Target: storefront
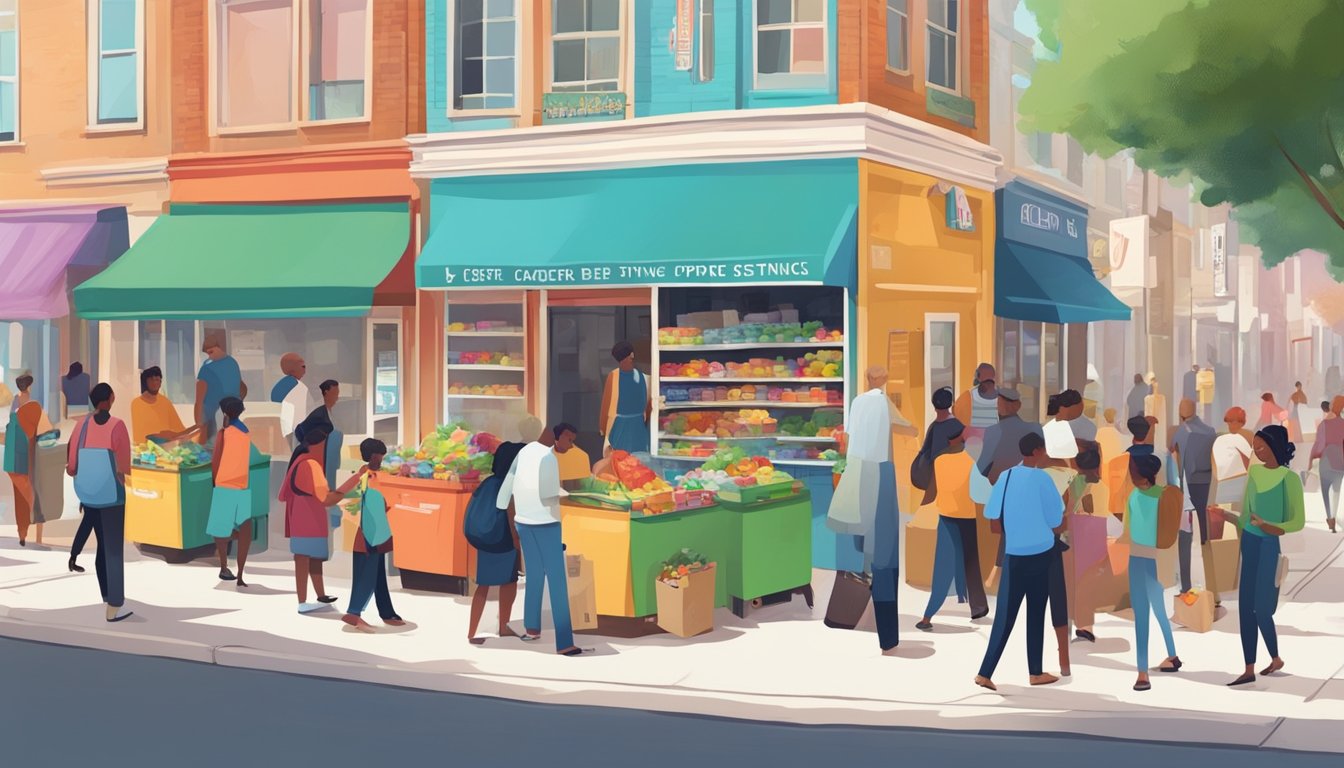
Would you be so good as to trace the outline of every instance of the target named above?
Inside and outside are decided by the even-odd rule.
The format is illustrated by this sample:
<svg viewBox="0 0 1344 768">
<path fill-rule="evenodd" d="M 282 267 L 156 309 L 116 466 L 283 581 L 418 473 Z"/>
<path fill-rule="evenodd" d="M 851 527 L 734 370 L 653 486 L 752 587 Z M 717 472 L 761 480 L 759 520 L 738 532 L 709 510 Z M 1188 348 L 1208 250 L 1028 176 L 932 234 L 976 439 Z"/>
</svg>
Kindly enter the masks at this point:
<svg viewBox="0 0 1344 768">
<path fill-rule="evenodd" d="M 1045 421 L 1048 396 L 1070 388 L 1084 391 L 1088 378 L 1088 323 L 1130 319 L 1131 310 L 1096 279 L 1088 256 L 1086 208 L 1016 179 L 997 192 L 998 232 L 995 249 L 994 313 L 997 319 L 997 353 L 1000 381 L 1018 388 L 1023 398 L 1023 415 Z"/>
</svg>

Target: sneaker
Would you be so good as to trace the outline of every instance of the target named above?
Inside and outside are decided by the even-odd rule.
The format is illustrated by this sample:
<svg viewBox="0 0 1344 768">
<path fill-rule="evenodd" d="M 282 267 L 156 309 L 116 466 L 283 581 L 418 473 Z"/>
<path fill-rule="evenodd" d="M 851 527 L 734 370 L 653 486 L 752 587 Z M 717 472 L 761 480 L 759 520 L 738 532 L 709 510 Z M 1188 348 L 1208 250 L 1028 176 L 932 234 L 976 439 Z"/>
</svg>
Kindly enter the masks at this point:
<svg viewBox="0 0 1344 768">
<path fill-rule="evenodd" d="M 298 607 L 298 613 L 303 614 L 308 614 L 328 608 L 328 605 L 321 603 L 301 603 Z"/>
</svg>

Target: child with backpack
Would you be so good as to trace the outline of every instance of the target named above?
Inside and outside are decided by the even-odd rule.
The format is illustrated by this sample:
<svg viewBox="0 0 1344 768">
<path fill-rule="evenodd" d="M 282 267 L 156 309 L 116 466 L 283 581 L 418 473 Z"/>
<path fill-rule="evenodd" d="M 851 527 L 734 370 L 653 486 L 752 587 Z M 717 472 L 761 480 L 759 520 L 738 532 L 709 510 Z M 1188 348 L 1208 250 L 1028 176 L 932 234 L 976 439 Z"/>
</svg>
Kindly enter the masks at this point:
<svg viewBox="0 0 1344 768">
<path fill-rule="evenodd" d="M 523 445 L 522 443 L 504 442 L 494 446 L 492 472 L 472 494 L 464 520 L 464 537 L 477 551 L 476 589 L 472 597 L 468 638 L 472 645 L 483 645 L 486 639 L 475 637 L 489 597 L 490 587 L 497 587 L 499 596 L 499 638 L 518 636 L 508 625 L 518 589 L 519 551 L 509 509 L 497 508 L 499 491 Z"/>
<path fill-rule="evenodd" d="M 1130 474 L 1134 487 L 1129 496 L 1124 514 L 1125 536 L 1130 545 L 1129 573 L 1130 595 L 1134 613 L 1138 678 L 1133 688 L 1136 692 L 1150 690 L 1148 659 L 1148 637 L 1150 613 L 1156 616 L 1168 654 L 1158 669 L 1163 672 L 1176 673 L 1183 665 L 1176 652 L 1173 634 L 1166 610 L 1163 590 L 1157 574 L 1157 559 L 1159 551 L 1169 549 L 1176 544 L 1181 523 L 1184 495 L 1179 487 L 1157 484 L 1157 477 L 1162 469 L 1162 461 L 1155 456 L 1138 454 L 1130 456 Z"/>
<path fill-rule="evenodd" d="M 397 627 L 407 624 L 394 610 L 388 585 L 385 560 L 393 548 L 392 534 L 388 520 L 386 499 L 377 487 L 377 473 L 387 452 L 386 443 L 369 437 L 360 444 L 361 457 L 368 469 L 356 489 L 359 495 L 360 525 L 355 537 L 353 552 L 353 575 L 352 592 L 348 609 L 342 621 L 360 632 L 373 633 L 375 629 L 360 617 L 371 597 L 375 600 L 379 615 L 385 625 Z"/>
</svg>

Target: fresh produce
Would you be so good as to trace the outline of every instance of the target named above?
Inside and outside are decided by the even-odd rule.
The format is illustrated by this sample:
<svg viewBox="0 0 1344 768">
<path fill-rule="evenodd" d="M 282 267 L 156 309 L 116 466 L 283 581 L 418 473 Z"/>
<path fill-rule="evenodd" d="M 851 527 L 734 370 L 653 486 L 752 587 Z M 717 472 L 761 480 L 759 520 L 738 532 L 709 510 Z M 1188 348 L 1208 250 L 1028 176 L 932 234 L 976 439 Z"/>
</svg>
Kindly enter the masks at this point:
<svg viewBox="0 0 1344 768">
<path fill-rule="evenodd" d="M 460 365 L 493 365 L 509 367 L 522 367 L 521 360 L 507 353 L 474 351 L 460 353 L 459 360 Z"/>
<path fill-rule="evenodd" d="M 452 382 L 446 391 L 450 395 L 465 395 L 507 397 L 522 397 L 522 391 L 518 384 L 467 385 L 461 382 Z"/>
<path fill-rule="evenodd" d="M 702 359 L 696 359 L 685 362 L 669 362 L 659 365 L 659 376 L 666 378 L 712 379 L 717 378 L 751 379 L 758 380 L 811 378 L 841 378 L 843 374 L 843 353 L 839 350 L 818 350 L 797 358 L 787 358 L 780 356 L 773 358 L 751 358 L 745 361 L 713 362 Z M 739 389 L 739 397 L 729 397 L 724 399 L 741 399 Z"/>
<path fill-rule="evenodd" d="M 665 346 L 690 345 L 703 345 L 705 341 L 701 329 L 690 327 L 669 327 L 660 328 L 658 332 L 660 345 Z"/>
<path fill-rule="evenodd" d="M 174 471 L 210 465 L 212 457 L 209 450 L 195 442 L 182 443 L 170 448 L 166 448 L 151 441 L 133 446 L 134 463 L 144 466 L 152 466 Z"/>
<path fill-rule="evenodd" d="M 641 462 L 626 451 L 616 450 L 611 456 L 613 470 L 624 490 L 632 499 L 641 499 L 648 496 L 672 490 L 671 486 L 659 477 Z"/>
<path fill-rule="evenodd" d="M 485 433 L 474 434 L 460 422 L 440 426 L 422 440 L 418 446 L 393 448 L 384 463 L 382 471 L 399 476 L 448 481 L 474 481 L 490 471 L 494 458 L 481 444 L 493 444 L 493 440 L 480 440 Z"/>
<path fill-rule="evenodd" d="M 715 564 L 699 553 L 689 549 L 682 549 L 663 563 L 658 579 L 663 582 L 675 585 L 682 579 L 691 574 L 712 568 Z"/>
</svg>

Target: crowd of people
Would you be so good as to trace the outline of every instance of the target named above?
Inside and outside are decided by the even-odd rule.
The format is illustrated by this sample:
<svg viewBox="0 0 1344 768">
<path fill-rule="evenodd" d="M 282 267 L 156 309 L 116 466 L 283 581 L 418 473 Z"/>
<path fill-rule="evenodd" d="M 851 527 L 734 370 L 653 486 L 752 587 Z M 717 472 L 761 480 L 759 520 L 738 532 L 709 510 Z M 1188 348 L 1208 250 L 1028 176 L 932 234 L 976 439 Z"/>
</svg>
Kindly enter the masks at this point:
<svg viewBox="0 0 1344 768">
<path fill-rule="evenodd" d="M 958 398 L 949 387 L 931 393 L 934 416 L 910 469 L 910 483 L 939 514 L 930 598 L 915 628 L 929 632 L 947 597 L 954 592 L 978 620 L 990 612 L 984 589 L 998 586 L 992 632 L 975 684 L 996 691 L 993 676 L 1025 602 L 1029 676 L 1032 685 L 1048 685 L 1071 673 L 1069 645 L 1076 641 L 1096 643 L 1095 615 L 1104 581 L 1127 570 L 1127 595 L 1134 612 L 1136 691 L 1151 690 L 1148 648 L 1150 624 L 1155 617 L 1167 653 L 1156 669 L 1175 674 L 1183 668 L 1166 609 L 1159 565 L 1162 553 L 1175 549 L 1182 597 L 1196 589 L 1191 572 L 1196 533 L 1203 554 L 1204 588 L 1217 600 L 1220 577 L 1229 583 L 1234 574 L 1217 574 L 1210 546 L 1232 524 L 1240 538 L 1238 606 L 1245 669 L 1229 685 L 1254 682 L 1258 640 L 1262 638 L 1272 662 L 1258 673 L 1270 676 L 1283 668 L 1274 621 L 1285 566 L 1279 540 L 1305 526 L 1304 480 L 1317 459 L 1329 528 L 1333 532 L 1344 467 L 1344 396 L 1322 405 L 1323 416 L 1306 467 L 1292 468 L 1301 433 L 1302 410 L 1277 409 L 1269 393 L 1255 432 L 1248 431 L 1246 411 L 1236 406 L 1224 414 L 1221 434 L 1199 416 L 1201 402 L 1185 397 L 1178 404 L 1179 424 L 1165 426 L 1166 404 L 1154 377 L 1136 376 L 1122 433 L 1115 409 L 1105 409 L 1099 422 L 1087 417 L 1084 396 L 1072 389 L 1050 396 L 1045 425 L 1024 419 L 1019 391 L 996 383 L 993 365 L 980 365 L 972 388 Z M 896 569 L 898 503 L 889 443 L 893 434 L 910 434 L 910 425 L 886 394 L 887 371 L 877 367 L 867 371 L 867 391 L 854 400 L 848 432 L 848 468 L 842 482 L 862 483 L 874 490 L 857 494 L 837 491 L 830 516 L 837 531 L 854 514 L 841 506 L 860 503 L 864 551 L 889 554 L 865 559 L 882 650 L 894 653 L 900 639 L 888 617 L 896 614 L 893 575 Z M 997 539 L 996 566 L 982 582 L 976 516 L 984 516 Z M 1045 672 L 1043 660 L 1046 614 L 1058 643 L 1060 676 Z M 1300 383 L 1290 401 L 1305 402 Z"/>
</svg>

